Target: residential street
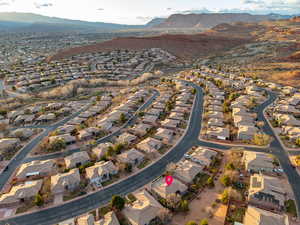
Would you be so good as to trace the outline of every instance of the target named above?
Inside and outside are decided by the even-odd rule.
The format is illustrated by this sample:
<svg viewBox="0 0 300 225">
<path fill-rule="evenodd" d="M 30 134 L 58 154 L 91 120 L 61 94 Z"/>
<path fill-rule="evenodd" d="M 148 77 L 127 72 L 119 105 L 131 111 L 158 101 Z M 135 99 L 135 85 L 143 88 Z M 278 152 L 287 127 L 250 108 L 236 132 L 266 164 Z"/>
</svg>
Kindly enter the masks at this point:
<svg viewBox="0 0 300 225">
<path fill-rule="evenodd" d="M 87 195 L 81 198 L 68 202 L 64 204 L 32 213 L 17 216 L 4 220 L 0 221 L 0 224 L 21 225 L 31 225 L 35 224 L 44 225 L 53 224 L 87 212 L 109 202 L 112 196 L 117 194 L 124 195 L 134 191 L 143 186 L 162 174 L 169 163 L 179 161 L 183 156 L 192 146 L 197 145 L 225 150 L 229 149 L 234 146 L 230 146 L 202 141 L 198 140 L 198 136 L 201 128 L 203 105 L 203 93 L 200 87 L 192 83 L 190 83 L 197 91 L 196 96 L 188 126 L 186 131 L 181 138 L 173 148 L 158 160 L 154 162 L 149 166 L 126 178 L 110 185 L 96 192 Z M 270 98 L 256 109 L 258 115 L 258 119 L 265 121 L 264 131 L 268 134 L 273 136 L 274 140 L 271 144 L 272 153 L 277 156 L 284 171 L 287 175 L 294 192 L 298 209 L 300 208 L 300 192 L 298 191 L 300 187 L 300 178 L 296 171 L 291 167 L 287 153 L 276 138 L 271 127 L 268 124 L 263 114 L 263 110 L 276 99 L 276 94 L 269 92 Z M 1 188 L 6 180 L 13 171 L 23 160 L 33 147 L 45 136 L 54 129 L 52 127 L 51 130 L 47 130 L 35 139 L 17 156 L 17 160 L 12 161 L 9 169 L 5 174 L 1 174 Z M 246 147 L 247 150 L 258 151 L 265 151 L 261 148 Z"/>
</svg>

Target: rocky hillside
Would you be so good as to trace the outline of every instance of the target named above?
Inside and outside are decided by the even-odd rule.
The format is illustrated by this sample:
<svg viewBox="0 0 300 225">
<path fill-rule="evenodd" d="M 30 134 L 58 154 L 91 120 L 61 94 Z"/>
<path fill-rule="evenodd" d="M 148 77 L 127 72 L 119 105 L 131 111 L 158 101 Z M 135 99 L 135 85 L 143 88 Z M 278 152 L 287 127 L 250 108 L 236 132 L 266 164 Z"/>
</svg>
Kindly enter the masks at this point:
<svg viewBox="0 0 300 225">
<path fill-rule="evenodd" d="M 211 13 L 207 14 L 175 14 L 170 16 L 166 20 L 159 24 L 153 27 L 160 28 L 197 28 L 206 29 L 211 28 L 219 24 L 223 23 L 246 22 L 258 22 L 268 20 L 273 20 L 275 17 L 272 15 L 253 15 L 245 13 Z"/>
<path fill-rule="evenodd" d="M 118 38 L 108 41 L 97 44 L 81 47 L 77 47 L 65 50 L 60 51 L 55 55 L 49 58 L 49 60 L 53 60 L 71 56 L 77 54 L 85 52 L 90 52 L 107 51 L 117 49 L 121 49 L 140 50 L 150 48 L 161 48 L 184 60 L 189 60 L 209 54 L 212 54 L 232 48 L 242 44 L 250 42 L 250 39 L 239 38 L 211 36 L 204 34 L 199 34 L 195 35 L 165 35 L 150 37 L 132 37 Z"/>
</svg>

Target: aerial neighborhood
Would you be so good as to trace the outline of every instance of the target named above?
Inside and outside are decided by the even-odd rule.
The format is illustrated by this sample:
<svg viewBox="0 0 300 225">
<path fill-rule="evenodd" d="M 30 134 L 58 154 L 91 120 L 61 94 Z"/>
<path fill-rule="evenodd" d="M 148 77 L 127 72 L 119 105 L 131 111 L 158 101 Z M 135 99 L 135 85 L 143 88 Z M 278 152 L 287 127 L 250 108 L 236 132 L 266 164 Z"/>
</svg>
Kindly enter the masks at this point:
<svg viewBox="0 0 300 225">
<path fill-rule="evenodd" d="M 280 75 L 280 83 L 273 79 L 277 73 L 298 69 L 299 53 L 291 56 L 281 55 L 282 64 L 274 55 L 299 48 L 296 34 L 291 41 L 285 36 L 299 33 L 298 29 L 290 30 L 289 24 L 299 24 L 298 18 L 277 24 L 277 19 L 265 21 L 258 15 L 249 22 L 228 22 L 225 15 L 223 24 L 211 26 L 207 32 L 198 34 L 199 30 L 208 28 L 199 22 L 197 13 L 192 16 L 197 25 L 180 30 L 172 18 L 155 18 L 161 25 L 131 25 L 92 23 L 86 29 L 85 22 L 73 20 L 67 24 L 60 22 L 54 24 L 32 23 L 25 28 L 33 31 L 13 34 L 3 31 L 0 11 L 0 203 L 0 224 L 38 225 L 300 225 L 300 93 L 299 84 L 285 81 L 285 76 Z M 246 59 L 258 54 L 256 60 L 262 63 L 256 67 Z M 73 30 L 77 22 L 84 31 L 60 32 L 65 29 Z M 99 25 L 116 27 L 112 29 L 99 29 Z M 291 71 L 288 78 L 300 77 Z M 42 28 L 53 32 L 33 32 Z M 282 35 L 272 42 L 274 33 Z M 47 7 L 36 3 L 36 8 Z M 272 17 L 281 15 L 271 14 L 265 16 Z M 191 18 L 189 13 L 181 17 Z M 60 21 L 53 16 L 52 21 Z M 266 68 L 272 68 L 272 73 Z"/>
</svg>

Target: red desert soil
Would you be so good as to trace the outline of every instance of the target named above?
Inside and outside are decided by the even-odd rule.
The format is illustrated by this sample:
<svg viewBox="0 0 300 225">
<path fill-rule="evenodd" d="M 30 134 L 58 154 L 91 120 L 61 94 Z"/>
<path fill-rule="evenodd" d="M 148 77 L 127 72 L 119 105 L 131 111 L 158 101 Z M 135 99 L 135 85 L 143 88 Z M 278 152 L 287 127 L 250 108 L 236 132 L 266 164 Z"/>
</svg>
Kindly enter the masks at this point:
<svg viewBox="0 0 300 225">
<path fill-rule="evenodd" d="M 77 47 L 63 50 L 60 51 L 56 54 L 48 58 L 48 61 L 55 60 L 74 55 L 82 53 L 92 52 L 107 51 L 118 49 L 140 50 L 144 49 L 153 48 L 161 48 L 182 59 L 189 59 L 219 52 L 243 44 L 247 43 L 251 40 L 244 38 L 238 38 L 226 37 L 202 34 L 196 34 L 194 35 L 165 35 L 150 37 L 134 37 L 118 38 L 108 41 L 96 44 L 81 47 Z"/>
</svg>

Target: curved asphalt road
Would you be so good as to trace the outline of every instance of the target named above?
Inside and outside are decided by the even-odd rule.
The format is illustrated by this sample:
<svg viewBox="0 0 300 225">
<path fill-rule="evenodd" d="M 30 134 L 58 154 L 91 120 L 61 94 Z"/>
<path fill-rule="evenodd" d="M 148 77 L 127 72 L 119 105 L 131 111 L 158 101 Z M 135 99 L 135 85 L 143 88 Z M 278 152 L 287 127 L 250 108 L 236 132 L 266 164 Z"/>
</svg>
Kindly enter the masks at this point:
<svg viewBox="0 0 300 225">
<path fill-rule="evenodd" d="M 84 108 L 68 117 L 56 123 L 45 128 L 43 132 L 33 139 L 26 145 L 18 151 L 17 155 L 10 161 L 8 165 L 8 169 L 0 174 L 0 189 L 1 191 L 7 181 L 14 172 L 16 168 L 20 166 L 23 162 L 26 157 L 32 149 L 36 147 L 42 140 L 44 137 L 48 136 L 50 132 L 54 131 L 58 127 L 64 125 L 65 123 L 79 115 L 82 112 L 86 110 L 88 106 L 85 106 Z"/>
<path fill-rule="evenodd" d="M 157 161 L 127 178 L 104 188 L 96 192 L 87 195 L 81 198 L 72 200 L 61 205 L 28 214 L 21 215 L 13 217 L 0 221 L 0 225 L 4 225 L 7 223 L 11 225 L 47 225 L 54 224 L 59 222 L 79 215 L 87 212 L 109 202 L 112 196 L 116 194 L 124 195 L 134 191 L 148 183 L 163 173 L 167 165 L 171 162 L 176 162 L 180 160 L 189 148 L 196 144 L 201 127 L 199 126 L 201 119 L 202 103 L 203 96 L 201 88 L 191 83 L 197 90 L 197 92 L 192 112 L 189 123 L 188 128 L 177 145 L 164 155 Z"/>
<path fill-rule="evenodd" d="M 190 83 L 197 91 L 191 116 L 188 124 L 188 128 L 182 137 L 176 145 L 160 159 L 149 166 L 125 179 L 104 188 L 96 192 L 87 195 L 82 198 L 76 199 L 61 205 L 36 212 L 13 217 L 0 221 L 0 225 L 10 224 L 11 225 L 46 225 L 54 224 L 59 222 L 79 215 L 87 212 L 109 202 L 111 198 L 114 194 L 124 195 L 134 191 L 148 183 L 163 173 L 167 165 L 171 162 L 178 162 L 183 156 L 192 146 L 197 145 L 225 150 L 229 149 L 234 146 L 225 146 L 221 144 L 212 143 L 198 140 L 198 136 L 201 129 L 201 124 L 203 107 L 203 93 L 201 88 L 194 84 Z M 300 192 L 296 190 L 300 185 L 300 181 L 299 176 L 296 171 L 292 168 L 289 162 L 288 156 L 283 147 L 277 139 L 263 114 L 263 110 L 276 99 L 276 95 L 269 91 L 269 99 L 258 107 L 256 111 L 258 114 L 258 119 L 265 122 L 263 129 L 266 133 L 275 137 L 270 146 L 274 155 L 277 156 L 284 171 L 286 173 L 295 195 L 297 205 L 299 210 L 300 196 Z M 253 151 L 264 151 L 260 148 L 247 147 L 245 148 Z"/>
</svg>

